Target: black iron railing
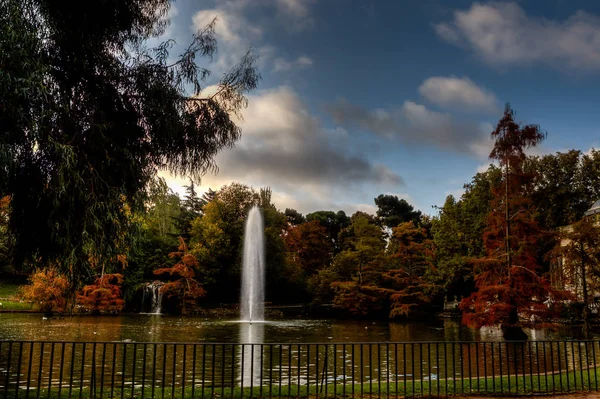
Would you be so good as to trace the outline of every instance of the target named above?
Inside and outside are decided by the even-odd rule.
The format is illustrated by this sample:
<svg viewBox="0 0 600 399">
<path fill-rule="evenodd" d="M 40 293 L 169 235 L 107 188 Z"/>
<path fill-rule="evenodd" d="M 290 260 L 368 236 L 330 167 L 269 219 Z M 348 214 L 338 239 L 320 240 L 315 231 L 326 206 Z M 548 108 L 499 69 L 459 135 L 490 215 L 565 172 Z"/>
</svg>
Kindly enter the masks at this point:
<svg viewBox="0 0 600 399">
<path fill-rule="evenodd" d="M 474 394 L 540 394 L 598 390 L 598 368 L 600 357 L 600 341 L 462 342 L 300 343 L 273 344 L 93 342 L 0 341 L 0 398 L 152 398 L 271 397 L 357 397 L 440 396 Z"/>
</svg>

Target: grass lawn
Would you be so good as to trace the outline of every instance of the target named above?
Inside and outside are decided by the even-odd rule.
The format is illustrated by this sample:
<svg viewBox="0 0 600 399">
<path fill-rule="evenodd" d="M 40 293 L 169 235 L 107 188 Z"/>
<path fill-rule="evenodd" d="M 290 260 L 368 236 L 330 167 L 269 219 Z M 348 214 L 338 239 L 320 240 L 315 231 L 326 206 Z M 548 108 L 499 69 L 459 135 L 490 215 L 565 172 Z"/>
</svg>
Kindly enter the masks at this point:
<svg viewBox="0 0 600 399">
<path fill-rule="evenodd" d="M 532 375 L 473 379 L 457 380 L 439 380 L 406 382 L 400 381 L 391 383 L 375 382 L 361 385 L 341 384 L 333 384 L 314 386 L 281 386 L 281 392 L 275 383 L 272 387 L 234 388 L 216 389 L 212 391 L 210 387 L 195 386 L 193 392 L 191 387 L 174 387 L 143 388 L 143 397 L 150 398 L 186 398 L 198 397 L 211 398 L 238 398 L 247 397 L 262 398 L 266 397 L 283 398 L 331 398 L 335 397 L 370 398 L 430 397 L 453 395 L 466 396 L 506 396 L 552 394 L 597 391 L 600 368 L 550 375 Z M 101 394 L 99 385 L 93 393 L 87 388 L 81 389 L 75 383 L 72 392 L 73 397 L 118 398 L 142 398 L 142 387 L 138 386 L 134 388 L 126 385 L 122 393 L 120 381 L 117 381 L 112 392 L 110 386 L 105 386 Z M 39 391 L 39 396 L 57 399 L 69 397 L 69 386 L 62 386 L 60 394 L 58 388 L 52 388 L 50 392 L 44 389 Z M 7 398 L 16 398 L 16 392 L 8 392 Z M 24 397 L 25 392 L 22 388 L 18 395 Z M 37 396 L 38 392 L 34 389 L 30 394 Z"/>
<path fill-rule="evenodd" d="M 17 298 L 17 294 L 22 284 L 22 281 L 12 280 L 0 280 L 0 303 L 2 304 L 0 307 L 0 311 L 25 311 L 34 310 L 34 307 L 32 303 L 22 302 Z"/>
<path fill-rule="evenodd" d="M 0 279 L 0 299 L 13 298 L 17 293 L 21 285 L 21 284 L 18 283 L 12 280 L 4 280 Z"/>
</svg>

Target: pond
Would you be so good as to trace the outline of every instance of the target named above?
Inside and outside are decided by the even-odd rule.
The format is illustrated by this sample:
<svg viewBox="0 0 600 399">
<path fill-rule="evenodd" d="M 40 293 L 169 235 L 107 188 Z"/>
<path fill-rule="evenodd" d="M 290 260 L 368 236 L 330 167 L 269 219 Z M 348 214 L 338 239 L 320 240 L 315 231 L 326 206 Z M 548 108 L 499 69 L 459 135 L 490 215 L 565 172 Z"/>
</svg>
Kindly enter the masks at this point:
<svg viewBox="0 0 600 399">
<path fill-rule="evenodd" d="M 527 330 L 530 340 L 528 344 L 506 344 L 499 329 L 474 330 L 461 325 L 458 320 L 434 319 L 428 322 L 401 323 L 348 320 L 281 320 L 251 324 L 230 320 L 153 315 L 85 316 L 44 319 L 41 314 L 13 314 L 1 313 L 0 318 L 0 388 L 13 390 L 69 387 L 83 389 L 90 387 L 130 389 L 142 389 L 151 380 L 153 389 L 167 386 L 174 390 L 195 387 L 199 389 L 228 389 L 267 385 L 308 387 L 312 383 L 350 382 L 367 384 L 413 379 L 424 381 L 455 381 L 488 375 L 519 374 L 532 379 L 533 373 L 551 375 L 562 370 L 584 369 L 586 365 L 600 363 L 600 350 L 594 342 L 556 342 L 547 340 L 571 340 L 577 332 L 566 325 L 555 330 Z M 455 345 L 454 341 L 479 342 Z M 35 342 L 3 343 L 2 340 Z M 388 342 L 413 342 L 409 344 L 392 344 Z"/>
<path fill-rule="evenodd" d="M 174 342 L 265 343 L 382 342 L 447 341 L 502 341 L 501 330 L 494 328 L 487 328 L 476 330 L 461 325 L 460 320 L 435 318 L 428 322 L 415 322 L 405 323 L 382 321 L 344 320 L 278 320 L 257 324 L 251 330 L 246 323 L 240 323 L 235 320 L 222 320 L 199 317 L 189 317 L 141 314 L 137 315 L 105 316 L 77 316 L 45 319 L 41 314 L 13 313 L 0 313 L 0 340 L 97 341 Z M 526 331 L 531 340 L 570 339 L 577 336 L 577 331 L 569 326 L 561 326 L 554 331 L 543 329 Z"/>
</svg>

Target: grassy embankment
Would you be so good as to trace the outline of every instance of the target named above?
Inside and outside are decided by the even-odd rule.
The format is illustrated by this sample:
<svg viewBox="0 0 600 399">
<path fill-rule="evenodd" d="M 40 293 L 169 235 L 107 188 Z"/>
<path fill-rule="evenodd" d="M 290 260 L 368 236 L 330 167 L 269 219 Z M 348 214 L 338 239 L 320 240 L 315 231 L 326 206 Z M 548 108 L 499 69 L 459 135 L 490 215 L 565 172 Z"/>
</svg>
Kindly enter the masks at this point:
<svg viewBox="0 0 600 399">
<path fill-rule="evenodd" d="M 32 303 L 20 301 L 17 296 L 19 289 L 21 285 L 17 282 L 12 280 L 0 280 L 0 303 L 2 304 L 0 307 L 0 311 L 28 311 L 35 310 L 34 306 Z"/>
<path fill-rule="evenodd" d="M 314 386 L 282 386 L 281 391 L 276 383 L 272 387 L 236 388 L 215 389 L 213 393 L 210 388 L 195 387 L 193 393 L 191 386 L 184 389 L 176 387 L 155 388 L 145 387 L 143 397 L 168 398 L 176 397 L 233 398 L 251 397 L 258 398 L 265 397 L 284 398 L 329 398 L 338 397 L 371 398 L 432 397 L 452 395 L 467 396 L 510 396 L 544 394 L 554 394 L 594 391 L 598 390 L 598 378 L 600 378 L 600 368 L 586 370 L 550 375 L 527 375 L 523 376 L 476 378 L 462 380 L 434 380 L 398 382 L 380 382 L 367 383 L 362 386 L 343 383 Z M 101 395 L 99 387 L 92 394 L 87 387 L 81 390 L 79 386 L 73 387 L 72 394 L 76 397 L 114 398 L 142 398 L 142 387 L 136 386 L 133 392 L 130 384 L 121 393 L 121 385 L 118 381 L 112 392 L 110 386 L 105 387 Z M 49 394 L 47 390 L 40 390 L 40 396 L 56 399 L 70 397 L 68 387 L 62 387 L 59 395 L 58 388 L 53 388 Z M 16 398 L 15 392 L 8 392 L 7 398 Z M 31 394 L 38 395 L 37 390 L 32 390 Z M 24 394 L 24 390 L 20 389 L 20 397 Z"/>
</svg>

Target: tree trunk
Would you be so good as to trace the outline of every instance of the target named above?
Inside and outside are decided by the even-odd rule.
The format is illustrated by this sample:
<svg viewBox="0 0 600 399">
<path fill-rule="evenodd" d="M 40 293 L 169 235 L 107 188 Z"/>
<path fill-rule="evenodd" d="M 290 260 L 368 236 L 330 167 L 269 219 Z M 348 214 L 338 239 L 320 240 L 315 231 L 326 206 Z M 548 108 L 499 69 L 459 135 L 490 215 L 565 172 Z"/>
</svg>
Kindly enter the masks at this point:
<svg viewBox="0 0 600 399">
<path fill-rule="evenodd" d="M 528 338 L 523 329 L 519 326 L 518 311 L 514 298 L 514 294 L 513 279 L 511 275 L 512 260 L 511 256 L 510 229 L 509 187 L 509 163 L 507 159 L 505 170 L 505 222 L 506 226 L 505 231 L 506 258 L 507 270 L 509 282 L 509 302 L 511 309 L 508 316 L 508 321 L 500 326 L 505 340 L 519 340 L 517 341 L 527 340 Z"/>
<path fill-rule="evenodd" d="M 528 340 L 528 337 L 521 327 L 519 325 L 518 310 L 516 305 L 513 300 L 514 296 L 512 294 L 512 278 L 509 284 L 510 284 L 510 303 L 511 309 L 509 313 L 507 322 L 501 325 L 501 329 L 503 333 L 503 339 L 510 341 L 524 341 Z"/>
<path fill-rule="evenodd" d="M 584 305 L 582 314 L 584 323 L 584 334 L 587 338 L 590 332 L 589 317 L 589 308 L 587 286 L 587 282 L 585 266 L 585 251 L 583 242 L 580 243 L 581 257 L 581 265 L 582 285 L 582 289 L 583 299 Z"/>
</svg>

